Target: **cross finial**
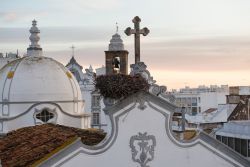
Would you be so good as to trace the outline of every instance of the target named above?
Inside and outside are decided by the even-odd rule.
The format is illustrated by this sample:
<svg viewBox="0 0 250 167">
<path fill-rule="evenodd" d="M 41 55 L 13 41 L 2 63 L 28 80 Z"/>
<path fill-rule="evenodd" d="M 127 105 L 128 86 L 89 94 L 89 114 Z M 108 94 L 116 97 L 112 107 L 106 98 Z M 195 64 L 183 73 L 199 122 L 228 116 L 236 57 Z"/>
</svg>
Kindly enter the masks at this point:
<svg viewBox="0 0 250 167">
<path fill-rule="evenodd" d="M 141 20 L 137 15 L 132 21 L 134 24 L 134 29 L 132 29 L 129 27 L 124 31 L 126 35 L 131 36 L 129 35 L 134 34 L 135 38 L 135 44 L 134 42 L 135 50 L 135 64 L 139 62 L 140 62 L 140 34 L 144 34 L 142 35 L 145 36 L 150 32 L 148 28 L 144 27 L 146 28 L 140 29 L 140 24 Z"/>
<path fill-rule="evenodd" d="M 37 21 L 35 20 L 32 21 L 32 26 L 29 31 L 30 32 L 30 36 L 29 38 L 31 43 L 27 49 L 27 55 L 30 56 L 42 56 L 42 49 L 38 43 L 40 39 L 39 35 L 40 31 L 37 26 Z"/>
<path fill-rule="evenodd" d="M 70 48 L 72 49 L 72 57 L 74 57 L 74 53 L 75 47 L 73 44 Z"/>
<path fill-rule="evenodd" d="M 118 33 L 119 27 L 118 28 L 118 23 L 116 21 L 116 33 Z"/>
</svg>

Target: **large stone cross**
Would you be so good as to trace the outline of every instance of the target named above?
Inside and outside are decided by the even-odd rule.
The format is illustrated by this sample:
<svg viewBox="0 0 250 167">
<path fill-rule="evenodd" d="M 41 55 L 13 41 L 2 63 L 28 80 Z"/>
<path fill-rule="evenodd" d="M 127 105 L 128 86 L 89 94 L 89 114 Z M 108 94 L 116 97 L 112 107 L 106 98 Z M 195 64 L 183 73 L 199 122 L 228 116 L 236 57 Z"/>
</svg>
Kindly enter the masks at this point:
<svg viewBox="0 0 250 167">
<path fill-rule="evenodd" d="M 148 28 L 144 27 L 146 28 L 140 29 L 140 24 L 141 20 L 137 15 L 132 21 L 134 24 L 134 29 L 132 29 L 129 27 L 124 31 L 126 35 L 131 36 L 129 35 L 134 34 L 135 38 L 134 37 L 135 43 L 134 41 L 135 57 L 135 64 L 139 62 L 140 62 L 140 34 L 144 34 L 142 35 L 145 36 L 150 32 Z"/>
</svg>

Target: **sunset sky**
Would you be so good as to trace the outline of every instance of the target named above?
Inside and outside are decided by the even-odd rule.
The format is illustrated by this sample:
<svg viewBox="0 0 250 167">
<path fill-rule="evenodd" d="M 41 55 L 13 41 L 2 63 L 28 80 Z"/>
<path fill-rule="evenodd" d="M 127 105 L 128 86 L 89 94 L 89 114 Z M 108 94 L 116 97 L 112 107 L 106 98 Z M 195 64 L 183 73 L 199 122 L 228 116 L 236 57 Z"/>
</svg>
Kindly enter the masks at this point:
<svg viewBox="0 0 250 167">
<path fill-rule="evenodd" d="M 133 40 L 133 36 L 126 36 L 123 32 L 126 27 L 133 27 L 131 20 L 136 14 L 142 18 L 141 27 L 148 27 L 151 33 L 145 37 L 141 37 L 141 60 L 147 64 L 149 70 L 160 85 L 165 85 L 170 89 L 183 87 L 187 85 L 194 87 L 198 85 L 222 84 L 235 85 L 250 85 L 250 1 L 246 0 L 135 0 L 25 0 L 0 0 L 0 52 L 14 52 L 18 49 L 21 54 L 24 54 L 29 44 L 29 29 L 34 18 L 38 21 L 38 26 L 41 31 L 39 44 L 43 47 L 44 56 L 51 57 L 65 64 L 69 61 L 71 54 L 70 46 L 73 44 L 76 47 L 75 56 L 78 62 L 86 69 L 90 64 L 97 68 L 104 64 L 104 52 L 108 47 L 109 41 L 115 32 L 115 23 L 118 22 L 119 26 L 119 32 L 129 53 L 129 62 L 133 63 L 134 59 Z"/>
</svg>

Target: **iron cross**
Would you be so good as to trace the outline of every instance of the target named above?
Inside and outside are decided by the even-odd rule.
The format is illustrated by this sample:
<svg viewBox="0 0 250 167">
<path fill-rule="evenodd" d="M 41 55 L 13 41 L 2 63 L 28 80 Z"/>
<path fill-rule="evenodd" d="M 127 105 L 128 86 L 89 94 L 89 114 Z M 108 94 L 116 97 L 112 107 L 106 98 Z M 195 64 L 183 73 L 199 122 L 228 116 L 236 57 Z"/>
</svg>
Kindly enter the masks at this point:
<svg viewBox="0 0 250 167">
<path fill-rule="evenodd" d="M 140 62 L 140 34 L 144 34 L 142 35 L 145 36 L 150 32 L 148 28 L 144 27 L 146 28 L 140 29 L 140 24 L 141 20 L 137 15 L 132 21 L 134 24 L 134 29 L 132 29 L 129 27 L 124 31 L 126 35 L 131 36 L 129 35 L 134 34 L 135 38 L 134 37 L 135 43 L 134 41 L 135 53 L 135 64 L 139 62 Z"/>
</svg>

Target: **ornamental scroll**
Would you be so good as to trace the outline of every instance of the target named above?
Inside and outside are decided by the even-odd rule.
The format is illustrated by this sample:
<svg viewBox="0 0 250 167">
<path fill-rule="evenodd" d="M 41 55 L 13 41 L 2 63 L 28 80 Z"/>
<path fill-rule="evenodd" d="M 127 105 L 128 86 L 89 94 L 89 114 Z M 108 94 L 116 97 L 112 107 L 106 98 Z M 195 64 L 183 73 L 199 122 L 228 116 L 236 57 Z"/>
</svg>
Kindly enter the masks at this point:
<svg viewBox="0 0 250 167">
<path fill-rule="evenodd" d="M 151 135 L 147 135 L 147 132 L 143 133 L 140 133 L 139 131 L 138 135 L 135 135 L 130 138 L 130 146 L 132 154 L 132 160 L 140 164 L 140 167 L 151 167 L 146 164 L 154 159 L 154 149 L 156 145 L 156 141 L 155 136 Z"/>
</svg>

